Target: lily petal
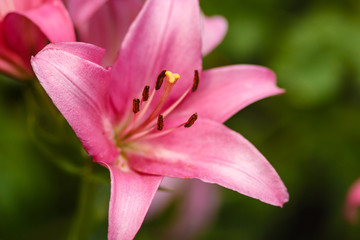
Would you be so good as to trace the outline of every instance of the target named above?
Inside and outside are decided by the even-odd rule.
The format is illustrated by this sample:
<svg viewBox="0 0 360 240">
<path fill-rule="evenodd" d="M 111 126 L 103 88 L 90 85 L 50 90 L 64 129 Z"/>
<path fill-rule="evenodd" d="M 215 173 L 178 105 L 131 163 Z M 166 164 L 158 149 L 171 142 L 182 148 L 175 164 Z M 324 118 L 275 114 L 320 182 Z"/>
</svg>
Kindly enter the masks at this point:
<svg viewBox="0 0 360 240">
<path fill-rule="evenodd" d="M 263 98 L 282 93 L 284 91 L 276 86 L 276 77 L 272 71 L 264 67 L 249 65 L 233 65 L 235 66 L 230 66 L 212 69 L 203 72 L 200 77 L 200 83 L 197 91 L 186 98 L 176 111 L 176 114 L 188 116 L 196 112 L 203 118 L 207 118 L 219 122 L 223 122 L 240 110 L 250 104 Z"/>
<path fill-rule="evenodd" d="M 53 43 L 49 44 L 46 48 L 47 49 L 57 50 L 69 53 L 73 55 L 96 64 L 101 65 L 102 59 L 103 58 L 106 50 L 95 45 L 85 43 L 77 42 L 60 42 L 58 43 Z"/>
<path fill-rule="evenodd" d="M 24 21 L 21 19 L 25 17 L 28 19 L 41 30 L 46 37 L 52 42 L 71 41 L 76 41 L 73 25 L 69 15 L 63 4 L 61 0 L 50 0 L 40 5 L 36 8 L 31 9 L 27 11 L 15 11 L 7 15 L 4 19 L 4 26 L 11 25 L 7 28 L 4 27 L 5 35 L 12 35 L 11 29 L 15 29 L 17 25 L 17 21 Z M 16 36 L 21 38 L 27 38 L 27 35 L 23 33 L 22 36 Z M 6 29 L 10 29 L 8 33 Z M 8 19 L 10 16 L 10 20 Z"/>
<path fill-rule="evenodd" d="M 164 232 L 164 239 L 193 239 L 196 234 L 198 233 L 212 221 L 217 211 L 220 200 L 220 196 L 218 190 L 218 186 L 212 184 L 208 184 L 198 180 L 197 179 L 187 180 L 165 177 L 162 181 L 160 187 L 161 187 L 170 191 L 158 191 L 153 200 L 150 208 L 146 217 L 146 220 L 150 220 L 164 211 L 171 203 L 177 199 L 181 199 L 181 202 L 176 219 Z"/>
<path fill-rule="evenodd" d="M 29 77 L 29 76 L 33 74 L 31 69 L 29 68 L 30 64 L 27 65 L 17 54 L 10 49 L 8 47 L 4 40 L 3 35 L 3 24 L 4 23 L 0 22 L 0 71 L 11 76 L 13 76 L 20 79 L 25 79 Z"/>
<path fill-rule="evenodd" d="M 147 215 L 147 219 L 151 219 L 157 216 L 162 213 L 174 198 L 179 197 L 179 194 L 184 194 L 189 187 L 188 185 L 189 181 L 186 181 L 182 179 L 164 177 L 160 185 L 160 188 L 167 189 L 166 191 L 158 191 L 155 196 L 153 200 L 150 208 Z"/>
<path fill-rule="evenodd" d="M 160 184 L 163 177 L 136 173 L 132 170 L 124 171 L 120 169 L 117 165 L 113 165 L 105 164 L 110 171 L 111 175 L 111 196 L 109 208 L 109 215 L 108 240 L 133 239 L 138 231 L 144 219 L 153 198 Z"/>
<path fill-rule="evenodd" d="M 219 204 L 220 200 L 219 197 L 218 186 L 211 184 L 207 184 L 198 180 L 193 180 L 189 181 L 188 188 L 189 189 L 185 189 L 186 194 L 185 198 L 182 203 L 180 211 L 180 216 L 168 230 L 166 235 L 168 239 L 178 240 L 185 239 L 192 239 L 202 230 L 213 220 L 218 209 Z"/>
<path fill-rule="evenodd" d="M 40 5 L 45 1 L 43 0 L 33 0 L 29 1 L 19 0 L 2 0 L 4 1 L 0 1 L 0 19 L 1 19 L 8 13 L 14 11 L 25 11 L 32 8 L 35 8 Z"/>
<path fill-rule="evenodd" d="M 219 45 L 225 36 L 228 26 L 227 22 L 225 18 L 221 16 L 215 16 L 209 17 L 203 16 L 203 22 L 202 43 L 202 55 L 206 55 L 212 51 L 217 45 Z"/>
<path fill-rule="evenodd" d="M 119 110 L 134 97 L 140 95 L 145 85 L 154 86 L 158 75 L 164 68 L 177 73 L 181 75 L 182 80 L 177 83 L 175 95 L 179 96 L 183 93 L 182 90 L 190 86 L 193 78 L 194 69 L 201 69 L 201 25 L 200 12 L 198 0 L 170 0 L 166 1 L 158 0 L 147 0 L 131 26 L 122 44 L 118 58 L 114 65 L 112 95 L 113 101 L 116 102 Z"/>
<path fill-rule="evenodd" d="M 205 182 L 215 183 L 239 192 L 243 194 L 273 205 L 281 206 L 288 201 L 288 194 L 286 188 L 278 175 L 274 169 L 255 147 L 239 134 L 229 129 L 223 125 L 212 121 L 199 119 L 191 128 L 180 128 L 170 133 L 147 142 L 144 140 L 139 145 L 137 150 L 143 153 L 130 152 L 129 155 L 140 154 L 137 158 L 130 158 L 132 167 L 138 171 L 150 174 L 156 174 L 173 177 L 186 178 L 197 178 Z"/>
<path fill-rule="evenodd" d="M 350 223 L 354 223 L 357 221 L 358 215 L 358 209 L 360 205 L 360 179 L 358 179 L 351 187 L 348 193 L 346 200 L 345 206 L 345 210 L 344 212 L 346 220 L 350 222 Z"/>
<path fill-rule="evenodd" d="M 16 13 L 8 13 L 3 22 L 3 30 L 2 34 L 3 39 L 6 46 L 11 52 L 15 53 L 22 59 L 23 65 L 25 65 L 27 69 L 31 70 L 30 61 L 31 56 L 36 54 L 38 52 L 48 43 L 48 39 L 38 27 L 32 21 L 25 17 Z"/>
<path fill-rule="evenodd" d="M 110 71 L 86 59 L 99 59 L 104 55 L 104 50 L 93 45 L 82 43 L 63 43 L 59 44 L 49 44 L 32 59 L 32 65 L 35 73 L 44 89 L 72 127 L 87 151 L 97 161 L 106 162 L 110 162 L 114 160 L 119 153 L 112 141 L 111 115 L 107 108 L 107 94 L 109 83 Z M 79 57 L 87 56 L 91 53 L 93 57 L 85 59 Z M 77 46 L 77 51 L 70 51 L 76 46 Z"/>
<path fill-rule="evenodd" d="M 88 20 L 80 23 L 76 22 L 77 33 L 80 41 L 91 43 L 106 49 L 106 54 L 103 60 L 103 65 L 106 66 L 112 65 L 116 59 L 120 48 L 120 45 L 124 38 L 128 29 L 140 10 L 143 4 L 141 0 L 125 0 L 119 1 L 109 0 L 100 6 L 92 15 Z M 84 3 L 84 5 L 89 5 L 91 1 L 74 1 Z M 81 8 L 87 6 L 78 6 Z"/>
<path fill-rule="evenodd" d="M 76 26 L 80 26 L 82 24 L 86 23 L 99 8 L 105 4 L 109 0 L 95 0 L 89 1 L 69 0 L 65 0 L 65 3 L 73 21 Z"/>
<path fill-rule="evenodd" d="M 29 77 L 29 75 L 25 73 L 20 69 L 16 66 L 12 64 L 8 61 L 4 60 L 5 59 L 0 58 L 0 71 L 5 74 L 8 75 L 15 77 L 19 79 L 25 79 Z"/>
</svg>

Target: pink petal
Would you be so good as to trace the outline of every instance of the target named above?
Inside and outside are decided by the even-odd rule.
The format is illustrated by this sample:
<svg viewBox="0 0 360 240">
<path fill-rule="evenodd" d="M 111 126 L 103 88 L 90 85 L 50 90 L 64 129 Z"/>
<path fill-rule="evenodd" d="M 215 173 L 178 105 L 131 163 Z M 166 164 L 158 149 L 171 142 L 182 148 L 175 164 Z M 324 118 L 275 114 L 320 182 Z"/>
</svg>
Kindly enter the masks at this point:
<svg viewBox="0 0 360 240">
<path fill-rule="evenodd" d="M 172 227 L 168 229 L 167 234 L 167 239 L 174 239 L 172 240 L 181 239 L 191 239 L 212 221 L 217 211 L 219 203 L 219 195 L 218 190 L 216 185 L 208 184 L 202 182 L 197 180 L 193 180 L 188 182 L 188 189 L 185 189 L 185 193 L 186 195 L 181 207 L 180 212 L 179 218 L 175 222 Z"/>
<path fill-rule="evenodd" d="M 196 112 L 202 118 L 208 118 L 219 122 L 223 122 L 241 109 L 258 100 L 266 97 L 282 93 L 284 91 L 276 86 L 276 77 L 272 71 L 264 67 L 249 65 L 235 65 L 232 66 L 217 68 L 205 71 L 200 75 L 200 83 L 197 91 L 186 98 L 184 102 L 180 105 L 176 111 L 177 114 L 188 116 Z"/>
<path fill-rule="evenodd" d="M 23 64 L 25 65 L 27 69 L 31 70 L 30 61 L 30 57 L 38 52 L 48 43 L 48 39 L 38 27 L 32 21 L 25 17 L 16 13 L 8 13 L 3 22 L 3 37 L 4 43 L 8 49 L 22 59 Z"/>
<path fill-rule="evenodd" d="M 157 76 L 164 68 L 180 74 L 182 80 L 178 82 L 173 96 L 182 94 L 182 90 L 192 84 L 194 69 L 201 69 L 201 29 L 200 12 L 198 0 L 147 0 L 137 17 L 131 26 L 122 44 L 119 56 L 114 66 L 114 79 L 112 96 L 120 111 L 133 97 L 140 95 L 145 85 L 154 86 Z"/>
<path fill-rule="evenodd" d="M 2 20 L 3 17 L 9 12 L 14 10 L 15 8 L 15 6 L 14 1 L 0 1 L 0 19 Z"/>
<path fill-rule="evenodd" d="M 108 238 L 109 240 L 128 239 L 132 239 L 134 238 L 142 223 L 152 200 L 163 177 L 136 173 L 131 170 L 125 171 L 121 170 L 118 166 L 105 164 L 110 169 L 111 177 L 111 197 L 109 209 L 109 223 Z"/>
<path fill-rule="evenodd" d="M 226 19 L 221 16 L 219 16 L 207 17 L 203 16 L 203 23 L 202 44 L 202 55 L 206 55 L 212 51 L 217 45 L 219 45 L 225 36 L 228 26 Z"/>
<path fill-rule="evenodd" d="M 32 8 L 35 8 L 42 4 L 45 1 L 43 0 L 25 0 L 27 1 L 21 0 L 4 0 L 0 1 L 0 19 L 2 19 L 7 13 L 15 11 L 24 11 L 28 10 Z"/>
<path fill-rule="evenodd" d="M 156 216 L 160 214 L 161 214 L 174 198 L 179 197 L 180 194 L 184 194 L 184 192 L 189 186 L 190 181 L 185 181 L 182 179 L 164 177 L 160 185 L 160 187 L 168 190 L 170 191 L 158 191 L 155 196 L 153 200 L 150 208 L 146 217 L 148 219 L 154 218 Z"/>
<path fill-rule="evenodd" d="M 147 220 L 150 220 L 168 207 L 170 203 L 177 200 L 181 205 L 176 218 L 169 228 L 165 230 L 166 237 L 163 239 L 193 239 L 195 235 L 210 223 L 218 209 L 219 199 L 218 187 L 212 184 L 208 184 L 198 180 L 186 180 L 175 178 L 169 178 L 165 177 L 160 186 L 170 191 L 158 191 L 153 200 L 150 208 L 146 217 Z"/>
<path fill-rule="evenodd" d="M 85 24 L 99 8 L 105 4 L 109 0 L 93 0 L 89 1 L 77 0 L 65 0 L 65 3 L 73 21 L 76 26 L 80 26 L 81 24 Z"/>
<path fill-rule="evenodd" d="M 103 48 L 89 44 L 85 43 L 73 42 L 61 42 L 57 43 L 53 43 L 46 47 L 50 49 L 68 52 L 84 60 L 87 60 L 96 64 L 101 65 L 102 59 L 104 57 L 105 51 Z"/>
<path fill-rule="evenodd" d="M 99 60 L 104 53 L 104 50 L 93 45 L 81 43 L 63 43 L 59 44 L 50 44 L 35 56 L 32 60 L 33 69 L 41 84 L 54 103 L 67 120 L 79 138 L 87 152 L 97 161 L 106 162 L 112 162 L 119 153 L 112 141 L 111 113 L 107 105 L 107 95 L 109 84 L 110 71 L 91 61 L 91 59 Z M 75 51 L 71 51 L 76 45 L 78 49 Z M 90 59 L 89 55 L 90 53 L 94 55 Z M 87 59 L 80 58 L 86 56 Z"/>
<path fill-rule="evenodd" d="M 0 72 L 3 74 L 9 75 L 18 79 L 24 79 L 29 78 L 29 74 L 28 74 L 20 69 L 15 65 L 4 59 L 0 58 Z"/>
<path fill-rule="evenodd" d="M 6 11 L 9 11 L 1 23 L 1 53 L 2 58 L 7 58 L 8 64 L 18 67 L 17 74 L 13 70 L 7 69 L 6 71 L 15 76 L 32 74 L 30 63 L 30 57 L 40 51 L 49 41 L 75 41 L 75 36 L 73 27 L 70 19 L 61 1 L 57 0 L 49 0 L 44 2 L 34 1 L 7 1 L 6 6 Z M 17 54 L 17 57 L 12 56 Z"/>
<path fill-rule="evenodd" d="M 96 10 L 86 21 L 76 25 L 79 38 L 80 41 L 91 43 L 104 48 L 107 50 L 103 62 L 104 66 L 112 65 L 116 58 L 124 37 L 130 25 L 137 15 L 143 4 L 141 0 L 125 0 L 119 1 L 109 0 Z M 90 3 L 92 1 L 86 1 Z"/>
<path fill-rule="evenodd" d="M 146 141 L 139 142 L 137 147 L 139 152 L 130 154 L 138 154 L 138 157 L 131 159 L 131 166 L 135 169 L 144 173 L 155 174 L 173 177 L 186 178 L 197 178 L 210 183 L 216 183 L 267 203 L 274 205 L 281 206 L 288 201 L 288 194 L 286 188 L 275 170 L 256 148 L 239 134 L 218 123 L 208 120 L 202 120 L 200 115 L 200 119 L 190 128 L 180 128 L 166 135 Z M 165 121 L 169 122 L 170 118 Z"/>
<path fill-rule="evenodd" d="M 28 64 L 18 55 L 8 47 L 4 39 L 3 34 L 3 24 L 0 20 L 0 72 L 11 76 L 20 79 L 24 79 L 28 78 L 33 74 L 29 64 Z"/>
<path fill-rule="evenodd" d="M 346 199 L 345 208 L 345 219 L 352 223 L 355 223 L 358 217 L 358 208 L 360 205 L 360 179 L 358 179 L 351 187 L 349 191 Z"/>
<path fill-rule="evenodd" d="M 36 25 L 51 42 L 72 41 L 76 41 L 74 30 L 71 19 L 66 10 L 63 4 L 60 0 L 49 0 L 35 8 L 29 9 L 25 11 L 15 11 L 7 15 L 4 20 L 4 24 L 5 26 L 9 24 L 12 25 L 9 29 L 15 29 L 18 25 L 17 18 L 22 22 L 21 18 L 24 17 L 28 18 L 34 25 Z M 15 16 L 11 16 L 11 21 L 7 22 L 7 19 L 10 14 Z M 24 33 L 23 36 L 17 36 L 20 38 L 25 38 L 28 36 Z M 5 32 L 5 35 L 11 35 L 11 30 L 9 32 Z"/>
<path fill-rule="evenodd" d="M 61 0 L 49 0 L 38 8 L 22 13 L 38 26 L 51 42 L 76 41 L 75 33 L 71 19 L 68 13 L 63 4 Z"/>
</svg>

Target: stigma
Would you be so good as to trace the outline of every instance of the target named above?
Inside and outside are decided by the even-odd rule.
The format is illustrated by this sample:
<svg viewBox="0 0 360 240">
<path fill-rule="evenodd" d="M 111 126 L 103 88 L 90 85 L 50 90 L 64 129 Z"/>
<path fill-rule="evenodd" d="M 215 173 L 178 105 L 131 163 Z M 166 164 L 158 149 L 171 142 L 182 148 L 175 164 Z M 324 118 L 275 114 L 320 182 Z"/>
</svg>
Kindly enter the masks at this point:
<svg viewBox="0 0 360 240">
<path fill-rule="evenodd" d="M 176 73 L 172 73 L 171 71 L 167 71 L 165 72 L 166 80 L 171 84 L 175 84 L 176 82 L 180 77 L 180 75 Z"/>
</svg>

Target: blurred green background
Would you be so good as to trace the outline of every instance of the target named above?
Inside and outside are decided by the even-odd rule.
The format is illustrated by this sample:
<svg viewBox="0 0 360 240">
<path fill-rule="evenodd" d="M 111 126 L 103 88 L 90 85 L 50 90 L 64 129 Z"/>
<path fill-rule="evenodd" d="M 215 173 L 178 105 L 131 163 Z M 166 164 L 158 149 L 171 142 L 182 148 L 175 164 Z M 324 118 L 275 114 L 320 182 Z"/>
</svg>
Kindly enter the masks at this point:
<svg viewBox="0 0 360 240">
<path fill-rule="evenodd" d="M 360 175 L 360 0 L 202 0 L 201 5 L 205 15 L 224 15 L 229 23 L 229 30 L 222 44 L 204 59 L 204 68 L 243 63 L 263 65 L 273 69 L 277 75 L 279 86 L 287 90 L 285 94 L 257 102 L 235 115 L 226 124 L 246 137 L 266 156 L 282 178 L 290 193 L 290 200 L 282 209 L 265 204 L 220 187 L 221 202 L 215 219 L 193 239 L 360 239 L 360 225 L 350 225 L 343 219 L 343 205 L 348 188 Z M 44 114 L 45 110 L 54 111 L 46 96 L 34 96 L 31 86 L 1 77 L 0 85 L 0 239 L 65 239 L 71 226 L 78 223 L 73 214 L 82 210 L 77 203 L 92 204 L 93 211 L 85 216 L 89 223 L 83 231 L 94 239 L 106 239 L 107 207 L 109 195 L 108 173 L 100 166 L 94 165 L 92 171 L 97 171 L 95 183 L 84 188 L 92 193 L 93 199 L 81 199 L 80 187 L 85 184 L 82 180 L 84 159 L 80 144 L 65 121 L 52 122 Z M 136 239 L 158 239 L 162 231 L 170 226 L 176 207 L 176 201 L 157 219 L 144 223 Z"/>
</svg>

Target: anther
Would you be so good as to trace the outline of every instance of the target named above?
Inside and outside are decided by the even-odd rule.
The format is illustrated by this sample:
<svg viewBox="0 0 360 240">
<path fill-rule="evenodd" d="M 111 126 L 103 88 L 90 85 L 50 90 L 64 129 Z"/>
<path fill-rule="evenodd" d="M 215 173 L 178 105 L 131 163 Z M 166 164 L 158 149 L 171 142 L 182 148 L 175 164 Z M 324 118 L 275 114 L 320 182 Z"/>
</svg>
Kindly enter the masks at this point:
<svg viewBox="0 0 360 240">
<path fill-rule="evenodd" d="M 140 111 L 140 100 L 138 98 L 134 98 L 133 101 L 133 111 L 135 114 Z"/>
<path fill-rule="evenodd" d="M 195 92 L 197 90 L 199 83 L 199 74 L 198 70 L 195 70 L 194 74 L 194 78 L 193 83 L 192 92 Z"/>
<path fill-rule="evenodd" d="M 184 127 L 187 128 L 191 127 L 195 122 L 197 119 L 198 118 L 197 113 L 194 113 L 188 120 L 185 124 Z"/>
<path fill-rule="evenodd" d="M 165 77 L 166 70 L 164 68 L 160 73 L 157 78 L 155 90 L 159 90 L 161 88 L 163 81 Z"/>
<path fill-rule="evenodd" d="M 148 85 L 147 84 L 144 88 L 143 92 L 142 93 L 142 99 L 144 102 L 148 100 L 149 96 L 149 92 L 150 86 Z"/>
<path fill-rule="evenodd" d="M 157 130 L 161 131 L 162 130 L 164 126 L 163 115 L 159 114 L 157 124 Z"/>
</svg>

